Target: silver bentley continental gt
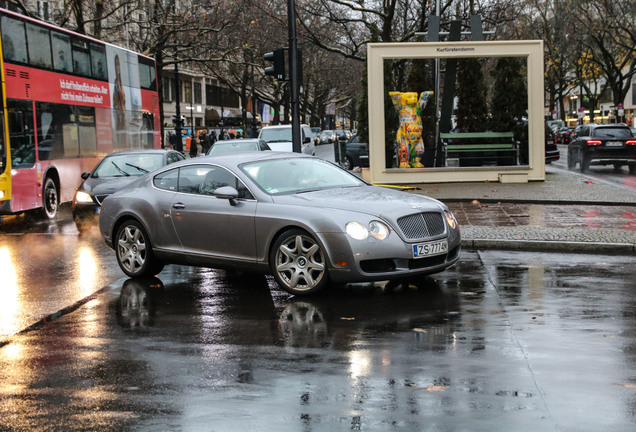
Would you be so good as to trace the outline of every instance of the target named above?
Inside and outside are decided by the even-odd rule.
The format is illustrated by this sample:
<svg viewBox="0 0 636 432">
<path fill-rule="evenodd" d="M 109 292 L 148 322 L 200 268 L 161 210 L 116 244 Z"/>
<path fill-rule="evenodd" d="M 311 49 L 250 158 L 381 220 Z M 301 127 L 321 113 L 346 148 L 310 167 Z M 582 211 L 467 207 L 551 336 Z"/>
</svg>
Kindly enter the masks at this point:
<svg viewBox="0 0 636 432">
<path fill-rule="evenodd" d="M 168 263 L 218 268 L 231 268 L 272 274 L 282 288 L 292 294 L 307 294 L 319 291 L 331 282 L 340 283 L 403 279 L 439 272 L 454 264 L 460 257 L 460 233 L 456 220 L 446 205 L 432 198 L 388 188 L 372 186 L 330 162 L 307 155 L 277 152 L 252 152 L 220 156 L 202 157 L 176 163 L 142 177 L 104 200 L 99 219 L 101 235 L 114 251 L 123 273 L 131 277 L 155 275 Z"/>
</svg>

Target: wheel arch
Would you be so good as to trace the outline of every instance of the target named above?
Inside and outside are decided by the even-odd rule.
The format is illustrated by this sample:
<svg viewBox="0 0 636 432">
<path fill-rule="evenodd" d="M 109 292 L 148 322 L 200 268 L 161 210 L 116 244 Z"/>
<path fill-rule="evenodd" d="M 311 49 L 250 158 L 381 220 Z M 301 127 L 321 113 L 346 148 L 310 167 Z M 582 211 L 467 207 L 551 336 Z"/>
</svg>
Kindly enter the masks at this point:
<svg viewBox="0 0 636 432">
<path fill-rule="evenodd" d="M 138 218 L 134 216 L 129 214 L 125 214 L 116 220 L 112 227 L 111 233 L 111 237 L 113 240 L 113 246 L 117 247 L 116 246 L 117 239 L 116 238 L 120 228 L 124 223 L 130 221 L 134 221 L 141 225 L 144 230 L 148 236 L 148 240 L 152 247 L 153 243 L 150 237 L 149 231 L 146 225 Z"/>
<path fill-rule="evenodd" d="M 53 219 L 57 214 L 59 210 L 59 206 L 63 201 L 61 197 L 61 182 L 59 172 L 54 168 L 48 168 L 40 178 L 39 184 L 40 190 L 40 194 L 39 207 L 36 207 L 41 214 L 50 219 Z M 49 195 L 47 192 L 47 183 L 49 180 L 53 183 L 55 194 L 55 202 L 53 208 L 48 208 L 47 202 L 49 199 Z"/>
<path fill-rule="evenodd" d="M 305 227 L 297 224 L 293 225 L 287 225 L 279 228 L 277 232 L 269 239 L 266 250 L 266 257 L 265 257 L 268 267 L 271 268 L 271 263 L 270 258 L 273 250 L 274 245 L 279 238 L 287 232 L 296 229 L 302 230 L 316 239 L 320 243 L 324 251 L 324 246 L 322 241 L 312 232 Z"/>
<path fill-rule="evenodd" d="M 51 178 L 54 182 L 57 188 L 58 192 L 58 197 L 61 196 L 61 185 L 60 176 L 58 170 L 54 167 L 50 167 L 48 168 L 47 168 L 42 177 L 42 186 L 44 185 L 45 181 L 47 178 Z"/>
</svg>

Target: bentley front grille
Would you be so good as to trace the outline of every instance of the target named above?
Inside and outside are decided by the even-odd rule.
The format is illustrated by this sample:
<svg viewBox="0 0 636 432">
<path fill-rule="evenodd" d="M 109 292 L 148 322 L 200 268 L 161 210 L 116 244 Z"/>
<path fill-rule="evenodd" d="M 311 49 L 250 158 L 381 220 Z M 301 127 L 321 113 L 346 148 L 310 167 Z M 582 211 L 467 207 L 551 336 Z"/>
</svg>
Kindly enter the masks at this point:
<svg viewBox="0 0 636 432">
<path fill-rule="evenodd" d="M 433 237 L 444 234 L 445 228 L 444 218 L 441 212 L 424 212 L 410 215 L 399 218 L 397 222 L 399 227 L 407 239 L 417 239 Z"/>
</svg>

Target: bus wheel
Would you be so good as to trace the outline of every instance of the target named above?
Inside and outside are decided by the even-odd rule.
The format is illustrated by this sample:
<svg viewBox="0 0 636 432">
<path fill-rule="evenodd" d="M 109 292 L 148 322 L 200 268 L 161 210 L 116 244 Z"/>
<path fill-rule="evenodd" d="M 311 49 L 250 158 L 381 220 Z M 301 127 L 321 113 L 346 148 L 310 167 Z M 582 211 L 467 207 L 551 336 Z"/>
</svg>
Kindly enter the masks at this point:
<svg viewBox="0 0 636 432">
<path fill-rule="evenodd" d="M 57 187 L 54 181 L 49 177 L 47 177 L 44 183 L 42 196 L 43 200 L 43 213 L 47 218 L 52 219 L 56 216 L 59 202 L 58 197 L 58 192 Z"/>
</svg>

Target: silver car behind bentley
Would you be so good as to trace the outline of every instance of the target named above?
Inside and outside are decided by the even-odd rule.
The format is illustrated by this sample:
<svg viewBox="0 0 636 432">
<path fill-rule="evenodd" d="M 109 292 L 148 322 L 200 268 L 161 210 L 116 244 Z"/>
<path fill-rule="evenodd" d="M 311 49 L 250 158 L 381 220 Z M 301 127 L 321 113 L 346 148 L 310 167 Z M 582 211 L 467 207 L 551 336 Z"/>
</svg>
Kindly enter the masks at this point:
<svg viewBox="0 0 636 432">
<path fill-rule="evenodd" d="M 293 294 L 316 293 L 331 282 L 338 283 L 402 279 L 439 272 L 454 264 L 460 257 L 460 233 L 456 220 L 445 204 L 431 198 L 389 188 L 372 186 L 334 164 L 315 157 L 293 153 L 256 152 L 214 157 L 200 157 L 177 163 L 142 177 L 104 200 L 100 216 L 100 231 L 107 244 L 114 249 L 121 269 L 130 277 L 155 275 L 167 264 L 176 264 L 257 271 L 271 274 L 282 288 Z"/>
</svg>

